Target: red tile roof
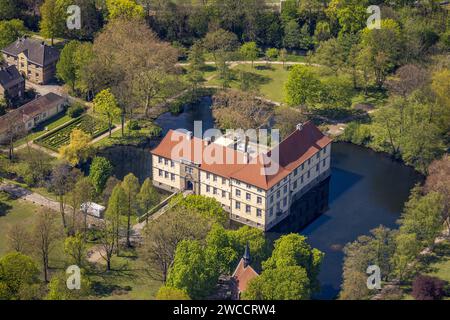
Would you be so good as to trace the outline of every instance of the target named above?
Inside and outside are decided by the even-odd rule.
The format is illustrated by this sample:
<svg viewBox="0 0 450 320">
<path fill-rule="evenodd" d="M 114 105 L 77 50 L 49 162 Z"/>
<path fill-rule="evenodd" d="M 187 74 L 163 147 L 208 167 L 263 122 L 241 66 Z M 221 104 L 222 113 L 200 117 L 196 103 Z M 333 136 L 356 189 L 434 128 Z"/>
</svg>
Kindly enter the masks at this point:
<svg viewBox="0 0 450 320">
<path fill-rule="evenodd" d="M 239 292 L 244 292 L 247 288 L 250 281 L 255 278 L 259 276 L 259 275 L 250 265 L 246 266 L 245 265 L 244 259 L 242 258 L 239 263 L 234 272 L 232 276 L 236 279 L 237 284 Z"/>
<path fill-rule="evenodd" d="M 188 160 L 199 165 L 201 169 L 227 178 L 233 178 L 257 187 L 267 190 L 291 173 L 295 169 L 325 147 L 331 143 L 331 139 L 324 135 L 312 122 L 308 121 L 303 125 L 302 130 L 296 130 L 278 145 L 266 154 L 260 154 L 248 163 L 244 160 L 244 153 L 215 143 L 206 146 L 203 140 L 195 137 L 189 140 L 186 134 L 179 131 L 170 130 L 158 146 L 153 150 L 151 154 L 174 160 Z M 272 159 L 271 154 L 278 155 L 280 159 Z M 276 170 L 271 170 L 271 165 L 275 165 Z"/>
</svg>

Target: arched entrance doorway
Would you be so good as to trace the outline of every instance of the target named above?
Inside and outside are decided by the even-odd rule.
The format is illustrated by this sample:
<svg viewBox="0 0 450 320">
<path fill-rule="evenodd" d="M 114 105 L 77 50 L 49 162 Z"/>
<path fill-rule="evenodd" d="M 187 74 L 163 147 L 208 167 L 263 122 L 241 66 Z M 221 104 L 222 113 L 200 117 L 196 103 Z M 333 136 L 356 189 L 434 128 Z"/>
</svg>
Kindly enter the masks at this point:
<svg viewBox="0 0 450 320">
<path fill-rule="evenodd" d="M 188 180 L 186 180 L 186 190 L 192 190 L 194 189 L 194 185 L 192 181 Z"/>
</svg>

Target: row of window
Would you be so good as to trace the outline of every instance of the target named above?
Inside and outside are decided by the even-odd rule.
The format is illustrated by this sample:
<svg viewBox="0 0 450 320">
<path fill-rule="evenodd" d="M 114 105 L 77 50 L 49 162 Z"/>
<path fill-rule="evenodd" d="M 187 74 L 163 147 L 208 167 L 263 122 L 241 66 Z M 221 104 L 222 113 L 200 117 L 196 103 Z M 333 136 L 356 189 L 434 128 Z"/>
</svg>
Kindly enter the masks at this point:
<svg viewBox="0 0 450 320">
<path fill-rule="evenodd" d="M 247 201 L 251 201 L 252 200 L 252 196 L 251 193 L 247 192 L 246 193 L 246 199 Z M 241 197 L 241 193 L 242 193 L 240 189 L 236 189 L 235 192 L 236 197 Z M 262 204 L 262 197 L 258 196 L 256 197 L 257 199 L 257 204 Z"/>
<path fill-rule="evenodd" d="M 164 165 L 168 166 L 170 164 L 171 167 L 174 167 L 174 161 L 160 157 L 158 157 L 158 163 L 160 164 L 164 163 Z"/>
<path fill-rule="evenodd" d="M 298 174 L 299 168 L 295 168 L 293 174 L 294 172 L 294 176 L 296 176 Z M 304 169 L 305 163 L 302 163 L 300 170 L 303 171 Z M 320 157 L 320 150 L 316 155 L 316 159 L 319 159 Z M 308 167 L 310 165 L 312 157 L 307 160 Z M 322 149 L 323 153 L 324 155 L 326 152 L 326 148 Z M 325 158 L 323 161 L 324 165 L 322 166 L 325 166 Z"/>
<path fill-rule="evenodd" d="M 175 181 L 175 175 L 174 173 L 170 173 L 161 169 L 158 169 L 159 173 L 160 178 L 161 177 L 165 177 L 163 178 L 168 179 L 169 179 L 170 177 L 171 181 Z"/>
<path fill-rule="evenodd" d="M 275 206 L 275 212 L 281 212 L 281 201 L 278 201 Z M 282 201 L 283 205 L 283 207 L 285 207 L 287 206 L 288 198 L 289 197 L 285 196 Z M 269 210 L 269 216 L 272 217 L 274 213 L 274 207 L 271 207 Z"/>
<path fill-rule="evenodd" d="M 217 182 L 218 180 L 218 176 L 214 174 L 208 173 L 206 173 L 206 179 L 209 180 L 211 179 L 211 175 L 212 177 L 213 182 Z M 225 185 L 226 183 L 226 179 L 223 177 L 221 177 L 221 181 L 222 185 Z"/>
<path fill-rule="evenodd" d="M 251 214 L 251 206 L 249 205 L 245 205 L 245 213 L 250 214 Z M 235 203 L 235 209 L 240 211 L 241 209 L 241 202 L 237 201 Z M 262 217 L 262 210 L 260 209 L 256 209 L 256 216 L 258 217 Z"/>
<path fill-rule="evenodd" d="M 219 193 L 218 194 L 218 189 L 216 187 L 212 187 L 208 185 L 206 185 L 206 191 L 207 193 L 211 193 L 211 189 L 212 190 L 212 194 L 214 195 L 218 195 Z M 222 198 L 226 198 L 227 194 L 227 192 L 223 190 L 219 190 L 221 191 L 221 194 Z"/>
<path fill-rule="evenodd" d="M 252 190 L 253 186 L 252 188 L 252 185 L 249 184 L 245 184 L 247 189 Z M 234 180 L 235 184 L 239 186 L 241 185 L 241 181 L 237 180 Z M 257 191 L 258 192 L 260 193 L 264 191 L 260 188 L 255 187 Z"/>
</svg>

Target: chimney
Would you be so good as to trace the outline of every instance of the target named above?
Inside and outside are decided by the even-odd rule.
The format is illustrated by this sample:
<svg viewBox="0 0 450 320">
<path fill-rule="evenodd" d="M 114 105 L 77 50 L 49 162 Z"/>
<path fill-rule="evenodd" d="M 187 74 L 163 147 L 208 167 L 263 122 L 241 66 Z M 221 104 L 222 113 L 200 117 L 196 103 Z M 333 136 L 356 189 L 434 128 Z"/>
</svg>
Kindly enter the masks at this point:
<svg viewBox="0 0 450 320">
<path fill-rule="evenodd" d="M 248 150 L 249 138 L 247 135 L 245 138 L 245 145 L 244 150 L 247 154 Z"/>
<path fill-rule="evenodd" d="M 303 125 L 304 124 L 300 123 L 296 125 L 296 129 L 300 131 L 303 129 Z"/>
<path fill-rule="evenodd" d="M 188 131 L 187 134 L 187 139 L 190 140 L 192 139 L 193 133 L 190 131 Z"/>
</svg>

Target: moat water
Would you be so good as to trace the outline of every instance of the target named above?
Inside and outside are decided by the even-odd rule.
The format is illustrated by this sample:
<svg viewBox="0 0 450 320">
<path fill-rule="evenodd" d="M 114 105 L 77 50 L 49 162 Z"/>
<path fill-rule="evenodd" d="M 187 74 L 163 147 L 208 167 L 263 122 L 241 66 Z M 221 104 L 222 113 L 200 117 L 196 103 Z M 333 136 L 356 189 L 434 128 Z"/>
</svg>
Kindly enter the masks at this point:
<svg viewBox="0 0 450 320">
<path fill-rule="evenodd" d="M 308 237 L 310 245 L 324 252 L 325 256 L 319 277 L 321 284 L 321 291 L 314 297 L 318 299 L 334 299 L 339 292 L 342 279 L 342 268 L 343 254 L 342 250 L 346 243 L 356 240 L 359 235 L 369 234 L 370 230 L 380 225 L 395 228 L 404 203 L 408 198 L 410 190 L 421 178 L 413 169 L 390 159 L 387 155 L 376 153 L 366 148 L 344 143 L 334 143 L 332 147 L 332 173 L 329 186 L 328 210 L 302 230 L 292 230 Z M 111 160 L 114 166 L 116 176 L 121 179 L 128 173 L 132 172 L 142 180 L 151 175 L 151 159 L 148 148 L 141 148 L 122 146 L 106 149 L 102 154 Z M 203 120 L 203 130 L 212 128 L 214 124 L 210 108 L 211 100 L 206 97 L 200 105 L 186 107 L 183 113 L 176 115 L 166 113 L 160 116 L 156 121 L 163 129 L 163 135 L 170 129 L 182 128 L 192 130 L 194 121 Z M 272 233 L 270 238 L 282 235 Z"/>
</svg>

